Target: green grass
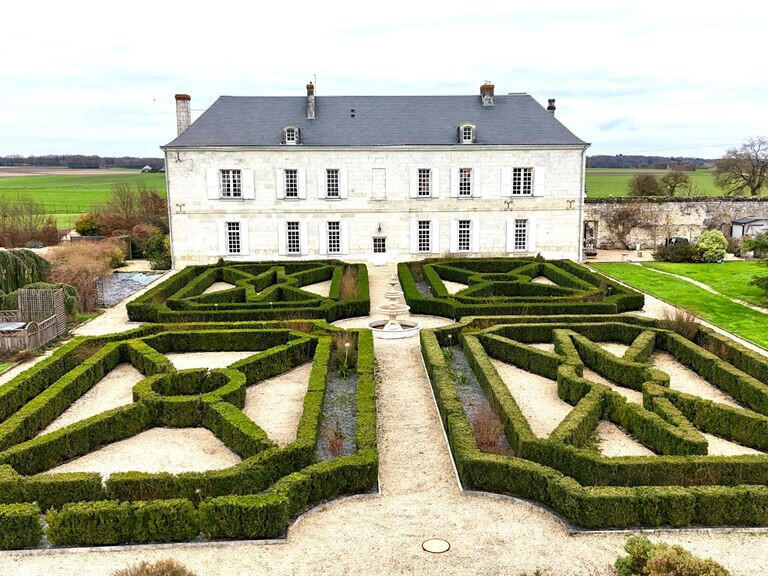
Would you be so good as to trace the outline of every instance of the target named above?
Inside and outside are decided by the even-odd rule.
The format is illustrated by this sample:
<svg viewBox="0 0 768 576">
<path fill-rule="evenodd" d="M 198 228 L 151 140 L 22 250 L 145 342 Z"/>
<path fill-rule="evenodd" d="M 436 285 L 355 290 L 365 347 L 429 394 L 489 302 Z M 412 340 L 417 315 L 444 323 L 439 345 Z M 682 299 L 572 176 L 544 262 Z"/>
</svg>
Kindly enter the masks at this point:
<svg viewBox="0 0 768 576">
<path fill-rule="evenodd" d="M 685 276 L 708 285 L 720 293 L 729 297 L 745 301 L 756 306 L 766 306 L 766 295 L 760 288 L 750 285 L 750 281 L 757 275 L 768 275 L 768 263 L 755 261 L 733 261 L 720 264 L 700 264 L 653 262 L 644 263 L 645 266 L 663 271 Z"/>
<path fill-rule="evenodd" d="M 13 366 L 13 363 L 9 362 L 0 362 L 0 373 L 4 372 L 12 366 Z"/>
<path fill-rule="evenodd" d="M 105 170 L 105 174 L 71 174 L 37 175 L 0 178 L 0 201 L 5 200 L 14 201 L 21 196 L 28 197 L 42 204 L 56 219 L 58 224 L 63 227 L 72 224 L 79 214 L 83 213 L 107 201 L 114 186 L 121 184 L 132 186 L 144 185 L 155 189 L 161 196 L 165 196 L 165 175 L 161 173 L 145 173 Z"/>
<path fill-rule="evenodd" d="M 77 314 L 75 318 L 75 324 L 78 325 L 82 324 L 98 316 L 104 311 L 99 310 L 94 312 Z"/>
<path fill-rule="evenodd" d="M 593 263 L 594 268 L 627 284 L 678 307 L 685 309 L 705 320 L 745 339 L 768 349 L 768 315 L 736 303 L 725 297 L 713 294 L 686 281 L 658 273 L 646 267 L 628 263 Z"/>
<path fill-rule="evenodd" d="M 632 177 L 639 173 L 650 173 L 662 177 L 667 171 L 660 170 L 616 169 L 597 169 L 591 168 L 587 170 L 586 178 L 588 197 L 596 198 L 603 197 L 619 197 L 628 196 L 628 186 Z M 696 186 L 695 196 L 718 196 L 723 195 L 723 191 L 715 186 L 713 174 L 707 170 L 698 170 L 688 173 Z"/>
</svg>

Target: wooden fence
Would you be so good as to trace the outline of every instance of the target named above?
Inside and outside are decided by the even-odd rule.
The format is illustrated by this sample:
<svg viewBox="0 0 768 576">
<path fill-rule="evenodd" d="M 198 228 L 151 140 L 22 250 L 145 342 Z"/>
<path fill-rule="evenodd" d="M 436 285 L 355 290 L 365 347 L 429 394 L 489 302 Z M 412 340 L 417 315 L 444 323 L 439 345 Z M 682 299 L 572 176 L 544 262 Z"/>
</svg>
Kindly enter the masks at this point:
<svg viewBox="0 0 768 576">
<path fill-rule="evenodd" d="M 14 351 L 26 349 L 33 350 L 66 333 L 67 329 L 67 317 L 65 307 L 63 290 L 33 289 L 22 289 L 18 290 L 18 310 L 6 311 L 0 311 L 0 322 L 24 322 L 25 326 L 22 329 L 0 333 L 0 350 Z"/>
</svg>

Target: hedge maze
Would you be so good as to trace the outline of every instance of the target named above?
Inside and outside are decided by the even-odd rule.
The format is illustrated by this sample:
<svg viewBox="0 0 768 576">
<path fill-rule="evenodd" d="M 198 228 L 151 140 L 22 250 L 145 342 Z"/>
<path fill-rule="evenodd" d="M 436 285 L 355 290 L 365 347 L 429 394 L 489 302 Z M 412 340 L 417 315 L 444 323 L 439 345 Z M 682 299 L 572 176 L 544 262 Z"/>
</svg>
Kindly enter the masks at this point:
<svg viewBox="0 0 768 576">
<path fill-rule="evenodd" d="M 209 539 L 275 538 L 284 534 L 290 520 L 315 503 L 342 495 L 370 490 L 377 482 L 376 420 L 373 345 L 371 331 L 340 331 L 319 320 L 265 322 L 145 324 L 129 332 L 101 337 L 76 338 L 0 388 L 0 545 L 4 548 L 36 547 L 44 535 L 53 545 L 96 545 L 193 540 L 202 534 Z M 155 427 L 205 427 L 242 460 L 233 467 L 203 472 L 163 473 L 119 472 L 104 479 L 97 473 L 46 473 L 56 466 Z M 280 447 L 243 411 L 247 388 L 307 362 L 313 362 L 295 441 Z M 355 355 L 346 368 L 352 381 L 353 427 L 352 449 L 327 459 L 318 457 L 325 415 L 326 388 L 334 381 L 339 342 L 350 343 Z M 120 363 L 130 363 L 145 377 L 133 387 L 133 402 L 79 421 L 49 433 L 38 434 Z M 176 370 L 165 354 L 175 352 L 234 351 L 255 352 L 223 369 Z M 258 267 L 221 267 L 195 271 L 185 297 L 192 298 L 212 276 L 251 281 Z M 285 282 L 276 289 L 290 293 L 297 279 L 283 275 L 291 269 L 280 266 L 264 272 Z M 183 288 L 165 285 L 157 293 L 175 295 Z M 338 267 L 328 266 L 321 275 L 334 274 Z M 311 310 L 331 310 L 324 301 Z M 167 315 L 178 311 L 169 306 Z M 249 288 L 240 284 L 238 293 Z"/>
<path fill-rule="evenodd" d="M 608 314 L 640 309 L 645 301 L 643 295 L 606 277 L 568 260 L 518 259 L 512 258 L 466 259 L 428 259 L 416 262 L 398 264 L 398 273 L 406 300 L 412 312 L 458 319 L 464 316 L 547 314 Z M 444 280 L 463 284 L 468 286 L 451 295 L 444 284 Z"/>
<path fill-rule="evenodd" d="M 324 319 L 329 322 L 355 316 L 367 315 L 370 307 L 367 270 L 365 265 L 343 263 L 337 260 L 295 262 L 235 263 L 223 261 L 211 266 L 189 266 L 144 294 L 127 305 L 129 317 L 132 321 L 153 322 L 206 322 L 305 319 Z M 324 281 L 331 281 L 328 298 L 305 291 L 301 287 Z M 217 282 L 232 284 L 232 289 L 206 293 L 207 289 Z"/>
<path fill-rule="evenodd" d="M 691 340 L 651 319 L 617 315 L 562 315 L 464 318 L 460 323 L 421 333 L 422 351 L 462 483 L 467 488 L 519 496 L 549 506 L 574 525 L 594 529 L 646 526 L 728 525 L 755 526 L 768 524 L 768 455 L 761 453 L 745 455 L 708 455 L 708 434 L 763 452 L 768 450 L 768 359 L 707 329 L 699 328 Z M 502 380 L 493 362 L 500 361 L 551 381 L 560 399 L 573 407 L 548 436 L 536 436 L 514 397 L 519 382 Z M 469 379 L 452 365 L 453 352 L 465 354 L 470 375 L 492 407 L 500 432 L 510 447 L 507 453 L 480 447 L 479 429 L 461 392 Z M 728 405 L 671 388 L 669 375 L 650 364 L 651 354 L 668 354 L 735 401 Z M 650 456 L 606 456 L 590 444 L 599 421 L 609 420 L 654 453 Z M 629 346 L 621 357 L 613 354 L 600 345 L 609 342 Z M 641 403 L 630 401 L 620 388 L 642 393 Z"/>
</svg>

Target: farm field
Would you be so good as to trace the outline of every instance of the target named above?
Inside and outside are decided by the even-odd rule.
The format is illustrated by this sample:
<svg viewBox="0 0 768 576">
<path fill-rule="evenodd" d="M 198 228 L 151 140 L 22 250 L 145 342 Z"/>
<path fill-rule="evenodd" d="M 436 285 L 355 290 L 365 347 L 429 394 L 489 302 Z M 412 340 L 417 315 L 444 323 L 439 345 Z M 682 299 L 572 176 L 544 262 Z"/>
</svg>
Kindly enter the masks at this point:
<svg viewBox="0 0 768 576">
<path fill-rule="evenodd" d="M 757 261 L 732 261 L 719 264 L 709 264 L 650 262 L 642 264 L 647 267 L 687 277 L 710 286 L 718 292 L 728 297 L 745 301 L 756 306 L 766 306 L 766 300 L 764 292 L 756 286 L 750 285 L 751 280 L 757 275 L 768 275 L 768 263 Z"/>
<path fill-rule="evenodd" d="M 22 176 L 0 177 L 0 201 L 14 201 L 20 197 L 30 198 L 42 204 L 55 218 L 60 227 L 71 226 L 80 214 L 106 201 L 113 187 L 120 184 L 132 186 L 143 185 L 153 188 L 161 195 L 165 197 L 165 175 L 161 173 L 153 173 L 143 174 L 137 171 L 121 170 L 104 170 L 85 173 L 63 173 L 59 171 Z"/>
<path fill-rule="evenodd" d="M 615 169 L 588 168 L 586 176 L 587 192 L 588 197 L 595 198 L 628 196 L 627 189 L 629 182 L 634 175 L 641 173 L 647 173 L 654 174 L 660 177 L 666 174 L 665 170 Z M 723 194 L 722 190 L 715 186 L 713 174 L 708 170 L 698 170 L 688 173 L 696 186 L 696 196 L 719 196 Z"/>
<path fill-rule="evenodd" d="M 629 263 L 592 263 L 592 267 L 605 274 L 677 307 L 687 310 L 700 318 L 767 349 L 768 347 L 768 315 L 734 302 L 727 297 L 717 295 L 683 280 L 660 274 L 646 267 Z"/>
</svg>

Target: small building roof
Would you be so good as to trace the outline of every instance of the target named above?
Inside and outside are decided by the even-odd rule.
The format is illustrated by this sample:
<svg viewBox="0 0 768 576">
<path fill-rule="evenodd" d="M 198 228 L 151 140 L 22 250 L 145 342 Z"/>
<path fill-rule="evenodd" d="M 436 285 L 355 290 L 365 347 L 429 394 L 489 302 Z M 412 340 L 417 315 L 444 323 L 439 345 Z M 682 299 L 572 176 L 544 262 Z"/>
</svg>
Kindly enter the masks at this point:
<svg viewBox="0 0 768 576">
<path fill-rule="evenodd" d="M 768 218 L 764 217 L 752 216 L 746 216 L 744 217 L 740 217 L 732 220 L 732 224 L 748 224 L 760 221 L 764 221 L 768 220 Z"/>
</svg>

